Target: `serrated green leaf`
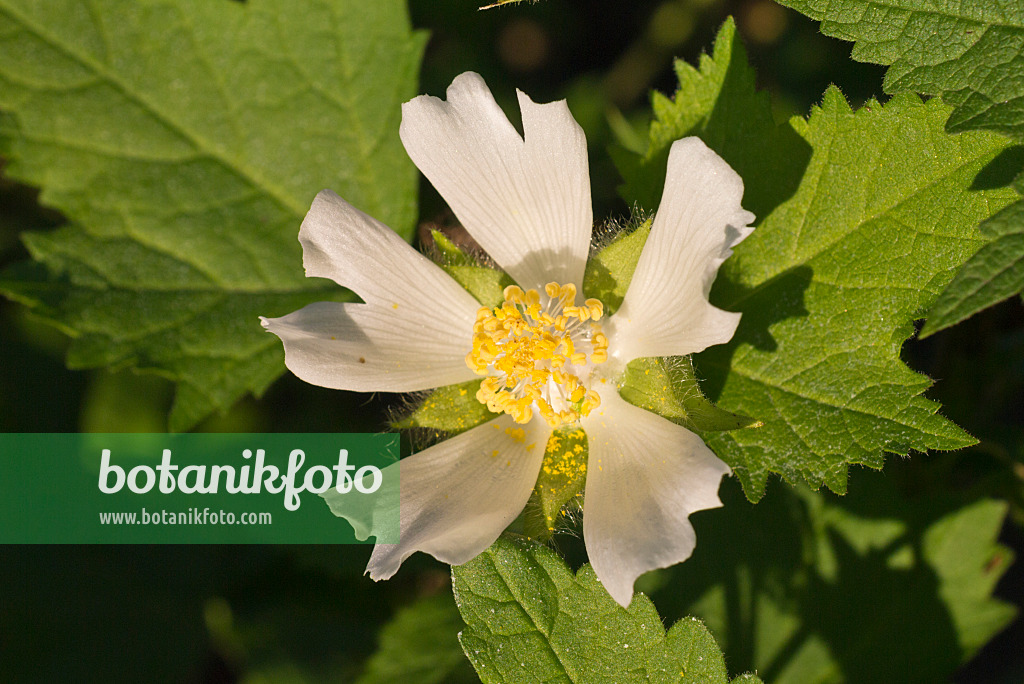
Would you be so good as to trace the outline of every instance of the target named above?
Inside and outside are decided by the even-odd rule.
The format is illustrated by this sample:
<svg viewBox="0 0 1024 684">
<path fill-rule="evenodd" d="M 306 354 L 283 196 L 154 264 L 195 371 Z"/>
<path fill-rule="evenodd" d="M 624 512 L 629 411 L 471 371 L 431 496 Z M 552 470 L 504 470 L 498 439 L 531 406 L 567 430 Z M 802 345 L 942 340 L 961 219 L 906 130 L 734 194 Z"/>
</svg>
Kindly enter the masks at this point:
<svg viewBox="0 0 1024 684">
<path fill-rule="evenodd" d="M 635 596 L 628 610 L 618 605 L 603 588 L 588 565 L 574 575 L 555 553 L 538 543 L 501 537 L 492 547 L 472 561 L 452 569 L 456 600 L 467 627 L 459 639 L 483 683 L 557 682 L 625 684 L 632 682 L 715 684 L 728 682 L 724 658 L 708 631 L 695 619 L 681 620 L 666 632 L 651 602 L 642 593 Z M 759 682 L 756 677 L 739 681 Z"/>
<path fill-rule="evenodd" d="M 647 358 L 635 359 L 628 364 L 623 377 L 620 395 L 634 405 L 656 413 L 688 429 L 701 433 L 734 430 L 751 426 L 758 422 L 751 418 L 721 409 L 706 399 L 699 389 L 691 361 L 689 357 Z"/>
<path fill-rule="evenodd" d="M 946 126 L 949 132 L 984 129 L 996 131 L 1024 141 L 1024 4 L 1012 1 L 996 2 L 989 0 L 940 0 L 924 3 L 919 0 L 892 0 L 883 5 L 867 0 L 779 0 L 783 4 L 820 21 L 822 33 L 855 43 L 852 55 L 855 60 L 890 65 L 883 87 L 890 93 L 909 91 L 942 96 L 945 102 L 954 106 Z"/>
<path fill-rule="evenodd" d="M 381 629 L 379 636 L 379 649 L 367 662 L 366 669 L 355 684 L 441 684 L 471 683 L 477 681 L 458 643 L 458 633 L 464 626 L 450 594 L 444 594 L 421 599 L 401 609 L 390 622 Z"/>
<path fill-rule="evenodd" d="M 930 309 L 926 323 L 920 334 L 922 338 L 967 319 L 980 311 L 1024 290 L 1024 200 L 1012 204 L 981 224 L 980 233 L 991 240 L 967 261 Z"/>
<path fill-rule="evenodd" d="M 732 342 L 701 354 L 696 365 L 709 376 L 705 386 L 723 408 L 754 416 L 766 424 L 759 430 L 711 435 L 712 449 L 737 469 L 749 496 L 759 497 L 768 472 L 778 472 L 791 481 L 803 479 L 815 487 L 823 482 L 836 493 L 845 491 L 847 466 L 854 462 L 880 468 L 884 452 L 906 454 L 911 450 L 955 449 L 971 444 L 974 439 L 936 413 L 938 405 L 919 396 L 931 381 L 907 368 L 899 358 L 900 345 L 912 332 L 912 324 L 982 241 L 972 227 L 1017 196 L 1009 188 L 971 189 L 976 176 L 1008 145 L 1003 137 L 981 132 L 949 137 L 941 128 L 949 109 L 936 100 L 924 104 L 915 96 L 897 96 L 884 107 L 871 103 L 854 113 L 834 88 L 807 122 L 793 121 L 813 153 L 797 193 L 769 215 L 723 267 L 712 300 L 723 308 L 745 314 Z"/>
<path fill-rule="evenodd" d="M 482 402 L 476 399 L 476 393 L 480 387 L 480 380 L 475 380 L 464 383 L 442 387 L 430 393 L 409 416 L 391 424 L 395 429 L 425 428 L 440 431 L 451 435 L 461 433 L 495 417 Z"/>
<path fill-rule="evenodd" d="M 445 271 L 484 306 L 497 307 L 504 301 L 504 289 L 515 282 L 502 271 L 479 264 L 439 231 L 431 230 L 432 236 L 441 257 L 440 267 Z"/>
<path fill-rule="evenodd" d="M 980 172 L 1008 147 L 1005 138 L 981 132 L 949 137 L 942 128 L 950 110 L 937 101 L 923 103 L 914 96 L 898 96 L 884 107 L 872 102 L 854 113 L 837 90 L 831 88 L 808 122 L 796 117 L 783 127 L 773 124 L 768 100 L 755 92 L 753 77 L 731 21 L 720 30 L 712 58 L 702 57 L 700 71 L 679 64 L 680 90 L 672 101 L 656 96 L 649 152 L 643 156 L 618 153 L 617 163 L 626 181 L 624 197 L 639 200 L 664 180 L 659 160 L 675 138 L 696 133 L 740 173 L 745 182 L 744 204 L 760 216 L 758 227 L 723 265 L 711 296 L 714 305 L 744 314 L 734 339 L 694 358 L 706 392 L 723 409 L 749 415 L 765 424 L 760 429 L 708 435 L 709 445 L 736 471 L 752 501 L 762 496 L 769 471 L 842 493 L 851 462 L 880 467 L 885 452 L 961 448 L 974 440 L 935 412 L 939 406 L 919 396 L 931 382 L 902 364 L 898 353 L 913 324 L 961 265 L 985 242 L 972 227 L 1017 197 L 1010 188 L 973 187 Z"/>
<path fill-rule="evenodd" d="M 720 493 L 725 504 L 713 519 L 694 518 L 699 543 L 691 559 L 667 572 L 666 589 L 653 595 L 670 615 L 693 614 L 704 620 L 735 667 L 754 668 L 772 684 L 837 684 L 841 682 L 946 682 L 956 669 L 1013 619 L 1015 608 L 992 597 L 993 588 L 1012 562 L 1012 552 L 997 543 L 1007 504 L 987 499 L 964 503 L 943 492 L 923 491 L 909 497 L 896 486 L 907 469 L 894 462 L 882 473 L 860 470 L 852 474 L 849 493 L 843 497 L 803 489 L 777 488 L 755 507 L 744 500 L 739 488 L 727 481 Z M 914 478 L 912 488 L 919 491 L 922 482 Z"/>
<path fill-rule="evenodd" d="M 588 260 L 583 281 L 583 290 L 586 296 L 599 299 L 603 303 L 605 316 L 609 316 L 615 312 L 621 304 L 634 272 L 644 245 L 650 232 L 651 220 L 646 220 L 631 231 L 627 230 L 616 237 Z"/>
<path fill-rule="evenodd" d="M 4 291 L 31 306 L 74 337 L 68 361 L 72 367 L 128 365 L 163 374 L 179 383 L 170 427 L 184 430 L 215 410 L 224 410 L 246 392 L 260 393 L 285 369 L 279 342 L 259 328 L 257 315 L 282 315 L 312 301 L 340 298 L 339 288 L 303 277 L 297 229 L 314 193 L 327 186 L 403 234 L 410 235 L 415 212 L 416 171 L 403 153 L 397 133 L 401 102 L 414 95 L 423 36 L 411 33 L 404 3 L 394 0 L 369 4 L 352 0 L 251 0 L 244 4 L 222 0 L 141 0 L 137 2 L 56 0 L 0 0 L 0 147 L 9 177 L 42 187 L 41 203 L 59 209 L 72 223 L 56 232 L 26 236 L 26 244 L 43 269 L 17 269 L 4 274 Z"/>
<path fill-rule="evenodd" d="M 561 428 L 554 431 L 547 443 L 540 471 L 532 495 L 524 510 L 524 531 L 526 535 L 541 541 L 547 541 L 552 535 L 564 507 L 583 491 L 586 480 L 586 471 L 588 452 L 588 440 L 585 432 L 578 428 Z"/>
<path fill-rule="evenodd" d="M 656 211 L 664 186 L 668 154 L 672 141 L 695 134 L 730 163 L 743 179 L 745 186 L 743 205 L 761 220 L 795 191 L 810 154 L 807 144 L 788 123 L 776 126 L 769 97 L 755 90 L 756 76 L 748 63 L 746 52 L 737 34 L 734 22 L 730 17 L 719 30 L 711 57 L 702 54 L 698 70 L 680 59 L 674 65 L 680 87 L 671 100 L 656 92 L 651 99 L 655 120 L 650 126 L 648 148 L 642 156 L 619 148 L 612 150 L 613 159 L 625 182 L 619 189 L 626 202 L 648 211 Z"/>
</svg>

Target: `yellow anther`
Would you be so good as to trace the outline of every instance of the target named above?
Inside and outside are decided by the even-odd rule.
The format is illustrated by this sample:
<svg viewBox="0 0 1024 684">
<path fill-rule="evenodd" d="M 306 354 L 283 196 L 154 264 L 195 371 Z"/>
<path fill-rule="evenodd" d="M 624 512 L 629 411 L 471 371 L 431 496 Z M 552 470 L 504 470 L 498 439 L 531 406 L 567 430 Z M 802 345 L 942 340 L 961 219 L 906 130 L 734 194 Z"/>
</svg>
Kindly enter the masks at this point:
<svg viewBox="0 0 1024 684">
<path fill-rule="evenodd" d="M 492 411 L 505 413 L 521 424 L 528 423 L 536 413 L 554 428 L 578 421 L 601 402 L 597 394 L 583 382 L 589 376 L 588 365 L 606 362 L 608 341 L 597 324 L 579 325 L 602 318 L 603 306 L 599 300 L 589 298 L 581 307 L 574 304 L 577 292 L 574 284 L 546 283 L 541 293 L 534 289 L 525 291 L 514 285 L 504 288 L 505 301 L 495 309 L 481 308 L 476 312 L 471 351 L 466 356 L 466 365 L 476 373 L 485 376 L 475 397 Z M 521 433 L 507 432 L 514 437 Z"/>
</svg>

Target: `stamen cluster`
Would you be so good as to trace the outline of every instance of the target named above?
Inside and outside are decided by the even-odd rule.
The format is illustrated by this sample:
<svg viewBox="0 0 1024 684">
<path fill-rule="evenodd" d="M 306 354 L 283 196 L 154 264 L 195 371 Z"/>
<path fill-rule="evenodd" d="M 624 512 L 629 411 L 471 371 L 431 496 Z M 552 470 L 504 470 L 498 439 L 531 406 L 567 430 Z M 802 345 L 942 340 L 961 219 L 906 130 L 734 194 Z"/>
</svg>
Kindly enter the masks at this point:
<svg viewBox="0 0 1024 684">
<path fill-rule="evenodd" d="M 528 423 L 535 409 L 552 428 L 574 422 L 600 405 L 600 395 L 586 385 L 592 366 L 608 360 L 608 341 L 597 322 L 603 317 L 603 304 L 597 299 L 587 299 L 582 306 L 575 306 L 576 286 L 552 282 L 545 285 L 544 294 L 532 289 L 525 291 L 514 285 L 504 289 L 505 302 L 493 309 L 484 306 L 478 311 L 473 333 L 473 348 L 466 358 L 467 365 L 477 374 L 490 376 L 482 381 L 476 397 L 492 411 L 508 413 L 518 423 Z"/>
</svg>

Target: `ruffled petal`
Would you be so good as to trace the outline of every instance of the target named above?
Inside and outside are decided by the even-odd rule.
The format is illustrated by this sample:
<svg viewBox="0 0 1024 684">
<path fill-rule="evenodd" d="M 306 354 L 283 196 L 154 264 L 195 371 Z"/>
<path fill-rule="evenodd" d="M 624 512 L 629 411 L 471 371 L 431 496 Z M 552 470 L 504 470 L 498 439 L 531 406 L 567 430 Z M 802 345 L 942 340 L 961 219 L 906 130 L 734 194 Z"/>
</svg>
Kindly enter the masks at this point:
<svg viewBox="0 0 1024 684">
<path fill-rule="evenodd" d="M 287 367 L 304 381 L 325 387 L 358 391 L 416 391 L 471 380 L 477 377 L 464 362 L 472 344 L 472 330 L 479 303 L 434 263 L 425 258 L 383 224 L 355 208 L 327 189 L 318 194 L 299 231 L 307 275 L 329 278 L 361 295 L 366 304 L 318 302 L 281 318 L 261 318 L 264 327 L 280 337 L 284 343 Z"/>
<path fill-rule="evenodd" d="M 683 355 L 698 352 L 710 346 L 728 341 L 734 333 L 741 314 L 719 310 L 708 302 L 708 295 L 720 265 L 732 253 L 730 249 L 751 233 L 754 216 L 741 208 L 743 181 L 725 161 L 695 136 L 674 142 L 669 156 L 665 190 L 650 233 L 622 305 L 606 325 L 610 352 L 621 365 L 637 357 Z"/>
<path fill-rule="evenodd" d="M 581 422 L 588 438 L 589 450 L 583 521 L 584 537 L 590 562 L 598 578 L 616 601 L 626 607 L 630 603 L 636 578 L 645 572 L 679 563 L 689 557 L 696 543 L 695 533 L 687 517 L 693 512 L 722 505 L 717 494 L 721 477 L 730 472 L 729 467 L 715 456 L 697 435 L 657 415 L 628 404 L 613 391 L 602 395 L 602 404 Z"/>
<path fill-rule="evenodd" d="M 586 140 L 564 101 L 538 105 L 519 91 L 525 139 L 512 127 L 479 74 L 468 72 L 458 76 L 447 90 L 447 101 L 420 95 L 404 105 L 400 134 L 409 156 L 447 202 L 464 226 L 490 256 L 524 288 L 542 288 L 546 282 L 573 283 L 580 288 L 588 254 L 592 224 L 592 213 Z"/>
<path fill-rule="evenodd" d="M 370 391 L 412 392 L 472 380 L 479 377 L 466 365 L 465 357 L 472 347 L 473 318 L 444 309 L 444 302 L 430 302 L 425 295 L 415 311 L 405 312 L 402 306 L 392 309 L 366 304 L 323 302 L 311 304 L 281 318 L 261 319 L 264 327 L 281 338 L 284 345 L 286 366 L 299 378 L 312 384 L 330 388 L 365 392 Z"/>
<path fill-rule="evenodd" d="M 400 467 L 400 542 L 396 544 L 377 544 L 366 569 L 374 580 L 390 578 L 407 557 L 417 551 L 423 551 L 446 563 L 454 565 L 465 563 L 486 549 L 522 511 L 536 482 L 550 429 L 537 420 L 520 427 L 507 414 L 444 441 L 388 467 Z M 337 516 L 350 517 L 343 497 L 325 497 Z M 516 436 L 516 428 L 523 428 L 525 435 Z"/>
</svg>

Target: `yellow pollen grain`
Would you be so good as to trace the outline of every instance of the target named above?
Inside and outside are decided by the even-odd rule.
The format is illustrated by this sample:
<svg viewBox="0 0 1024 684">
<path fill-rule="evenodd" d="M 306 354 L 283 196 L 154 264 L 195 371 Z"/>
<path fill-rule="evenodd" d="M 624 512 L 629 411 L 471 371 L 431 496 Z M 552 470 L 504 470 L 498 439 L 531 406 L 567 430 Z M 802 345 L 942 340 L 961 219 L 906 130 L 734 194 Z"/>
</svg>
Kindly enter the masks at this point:
<svg viewBox="0 0 1024 684">
<path fill-rule="evenodd" d="M 603 304 L 597 299 L 587 299 L 582 306 L 575 306 L 576 285 L 550 282 L 542 288 L 546 299 L 535 289 L 525 290 L 513 284 L 503 290 L 505 300 L 499 307 L 478 309 L 473 330 L 472 349 L 466 356 L 466 365 L 477 374 L 487 376 L 481 383 L 475 398 L 495 412 L 507 413 L 520 425 L 529 422 L 536 411 L 553 428 L 572 423 L 587 415 L 601 403 L 598 394 L 584 385 L 581 379 L 587 366 L 607 362 L 608 340 L 596 323 L 590 323 L 580 328 L 579 324 L 599 320 L 603 315 Z M 578 345 L 581 339 L 589 344 L 581 349 Z"/>
</svg>

